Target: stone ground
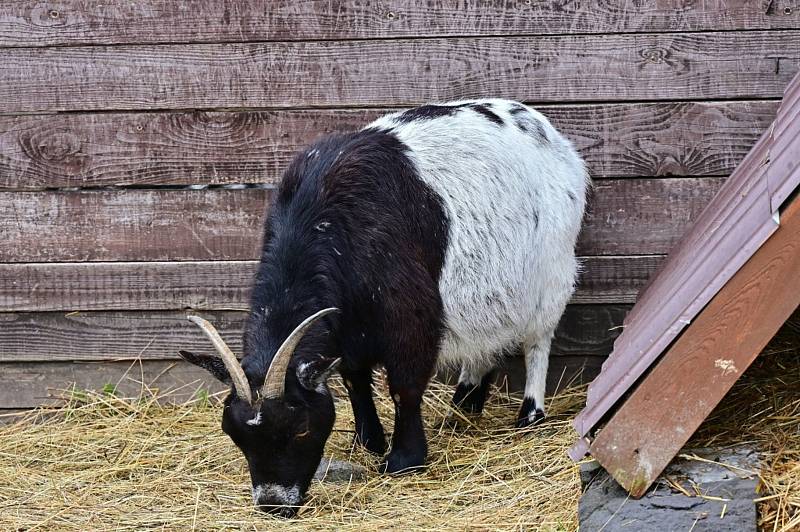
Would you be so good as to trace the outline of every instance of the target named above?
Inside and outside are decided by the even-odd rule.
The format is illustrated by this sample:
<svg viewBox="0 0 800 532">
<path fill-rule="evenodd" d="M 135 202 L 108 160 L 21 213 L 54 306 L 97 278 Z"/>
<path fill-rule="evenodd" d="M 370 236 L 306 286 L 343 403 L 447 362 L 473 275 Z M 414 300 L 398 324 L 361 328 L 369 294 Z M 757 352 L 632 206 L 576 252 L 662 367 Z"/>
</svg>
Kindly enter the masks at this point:
<svg viewBox="0 0 800 532">
<path fill-rule="evenodd" d="M 699 457 L 704 460 L 676 458 L 647 493 L 639 500 L 632 499 L 597 463 L 586 464 L 581 473 L 584 489 L 579 505 L 579 522 L 581 531 L 625 532 L 646 531 L 672 532 L 679 531 L 747 532 L 756 530 L 757 516 L 754 501 L 758 477 L 753 472 L 758 470 L 758 457 L 751 448 L 740 448 L 731 450 L 717 451 L 702 449 L 685 454 Z"/>
</svg>

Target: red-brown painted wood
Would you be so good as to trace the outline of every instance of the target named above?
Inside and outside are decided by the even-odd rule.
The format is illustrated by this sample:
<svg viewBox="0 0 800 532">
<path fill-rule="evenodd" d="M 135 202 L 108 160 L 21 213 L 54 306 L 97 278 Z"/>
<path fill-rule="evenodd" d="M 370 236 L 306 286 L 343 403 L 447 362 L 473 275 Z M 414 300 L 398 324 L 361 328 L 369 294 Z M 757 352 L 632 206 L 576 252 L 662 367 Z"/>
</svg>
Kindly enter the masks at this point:
<svg viewBox="0 0 800 532">
<path fill-rule="evenodd" d="M 635 497 L 642 495 L 764 347 L 800 303 L 800 198 L 796 198 L 781 216 L 781 226 L 717 294 L 613 415 L 591 443 L 590 452 L 617 481 Z"/>
</svg>

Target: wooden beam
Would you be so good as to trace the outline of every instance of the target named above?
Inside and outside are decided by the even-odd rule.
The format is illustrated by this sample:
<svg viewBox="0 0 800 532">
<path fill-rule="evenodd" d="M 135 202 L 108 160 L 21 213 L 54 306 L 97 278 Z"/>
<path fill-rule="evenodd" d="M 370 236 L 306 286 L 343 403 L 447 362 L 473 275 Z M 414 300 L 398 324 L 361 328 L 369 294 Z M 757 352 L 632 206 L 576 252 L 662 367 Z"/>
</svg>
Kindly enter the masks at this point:
<svg viewBox="0 0 800 532">
<path fill-rule="evenodd" d="M 99 113 L 86 114 L 0 116 L 0 188 L 27 190 L 67 187 L 249 183 L 276 183 L 297 151 L 321 135 L 339 130 L 357 130 L 391 109 L 331 109 L 236 112 Z M 723 176 L 731 173 L 774 119 L 779 101 L 736 101 L 732 102 L 684 102 L 542 106 L 538 107 L 579 150 L 593 179 L 650 176 Z"/>
<path fill-rule="evenodd" d="M 116 385 L 119 395 L 126 397 L 137 397 L 141 394 L 147 395 L 147 388 L 159 391 L 167 401 L 183 402 L 197 396 L 196 392 L 201 389 L 213 393 L 223 391 L 227 388 L 203 370 L 182 361 L 147 360 L 143 361 L 62 362 L 40 363 L 16 362 L 0 363 L 0 409 L 23 409 L 60 403 L 59 399 L 71 396 L 73 387 L 79 395 L 82 390 L 102 390 L 105 385 Z"/>
<path fill-rule="evenodd" d="M 395 3 L 351 2 L 340 0 L 285 0 L 220 2 L 216 0 L 194 0 L 189 10 L 185 4 L 155 0 L 98 4 L 90 0 L 80 0 L 51 4 L 30 0 L 2 0 L 0 4 L 0 46 L 43 46 L 89 44 L 226 42 L 280 40 L 357 39 L 422 36 L 584 33 L 763 29 L 796 28 L 800 25 L 790 9 L 797 5 L 790 0 L 775 0 L 765 9 L 762 2 L 750 0 L 706 0 L 692 3 L 676 0 L 653 2 L 642 5 L 616 1 L 601 2 L 550 0 L 531 2 L 485 2 L 467 6 L 443 0 L 409 0 Z"/>
<path fill-rule="evenodd" d="M 107 110 L 261 108 L 396 106 L 490 95 L 540 103 L 641 100 L 756 98 L 779 98 L 800 64 L 800 30 L 662 34 L 452 38 L 361 41 L 276 42 L 247 44 L 143 45 L 30 48 L 0 48 L 0 99 L 5 113 Z"/>
<path fill-rule="evenodd" d="M 800 303 L 800 196 L 781 215 L 781 226 L 719 292 L 676 341 L 592 441 L 589 451 L 613 477 L 635 497 L 642 495 L 764 347 Z"/>
<path fill-rule="evenodd" d="M 0 263 L 111 261 L 253 260 L 259 258 L 262 224 L 271 190 L 255 189 L 233 190 L 134 190 L 67 192 L 0 192 L 0 205 L 11 207 L 0 210 L 0 234 L 4 238 L 0 249 Z M 641 255 L 666 253 L 722 185 L 723 180 L 716 178 L 605 180 L 596 183 L 585 224 L 578 243 L 578 253 L 582 255 Z"/>
<path fill-rule="evenodd" d="M 212 347 L 197 327 L 186 320 L 186 311 L 110 311 L 96 312 L 0 313 L 0 362 L 104 361 L 141 359 L 146 360 L 177 360 L 179 349 L 209 353 Z M 554 336 L 552 351 L 553 357 L 594 357 L 603 359 L 611 350 L 630 305 L 569 305 Z M 242 332 L 247 313 L 242 311 L 204 311 L 196 311 L 211 321 L 234 352 L 241 353 Z"/>
<path fill-rule="evenodd" d="M 0 312 L 41 311 L 150 310 L 172 310 L 189 308 L 207 310 L 248 309 L 250 291 L 257 265 L 257 261 L 187 261 L 183 262 L 117 262 L 0 264 Z M 663 260 L 663 255 L 595 257 L 579 257 L 582 266 L 577 289 L 572 299 L 572 303 L 631 303 L 635 301 L 639 290 Z"/>
<path fill-rule="evenodd" d="M 228 390 L 206 372 L 180 360 L 159 360 L 146 359 L 135 361 L 108 361 L 0 362 L 0 415 L 11 409 L 28 409 L 42 405 L 58 404 L 58 398 L 69 397 L 74 386 L 79 394 L 83 390 L 102 390 L 105 385 L 116 385 L 119 395 L 126 397 L 138 397 L 146 387 L 158 390 L 166 402 L 183 402 L 197 397 L 197 390 L 203 390 L 210 393 L 223 392 Z M 549 394 L 568 383 L 586 382 L 598 373 L 604 357 L 570 356 L 552 357 L 548 373 L 547 388 Z M 508 390 L 521 391 L 525 385 L 518 376 L 524 375 L 524 360 L 520 357 L 514 357 L 501 369 L 498 379 L 508 378 Z M 512 422 L 514 412 L 509 410 L 509 427 Z"/>
</svg>

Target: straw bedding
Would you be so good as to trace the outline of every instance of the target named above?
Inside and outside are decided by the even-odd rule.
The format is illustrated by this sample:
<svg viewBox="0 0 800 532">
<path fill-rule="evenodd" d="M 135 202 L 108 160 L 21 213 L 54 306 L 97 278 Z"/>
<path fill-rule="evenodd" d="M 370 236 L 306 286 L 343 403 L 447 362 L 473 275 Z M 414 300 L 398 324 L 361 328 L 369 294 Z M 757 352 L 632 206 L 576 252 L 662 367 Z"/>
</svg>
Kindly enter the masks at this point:
<svg viewBox="0 0 800 532">
<path fill-rule="evenodd" d="M 286 530 L 349 529 L 427 530 L 444 529 L 521 529 L 574 530 L 580 487 L 578 468 L 564 455 L 575 436 L 568 424 L 585 400 L 583 388 L 570 388 L 551 399 L 547 422 L 524 432 L 509 429 L 520 398 L 495 389 L 482 419 L 449 421 L 451 388 L 436 384 L 426 396 L 425 413 L 430 450 L 429 467 L 424 473 L 394 478 L 370 473 L 367 481 L 339 484 L 315 482 L 299 518 L 286 522 L 251 509 L 248 472 L 242 456 L 220 429 L 219 397 L 205 397 L 177 406 L 164 405 L 147 388 L 137 400 L 116 397 L 113 393 L 70 392 L 66 406 L 56 410 L 40 410 L 0 430 L 0 530 L 27 529 L 267 529 L 279 526 Z M 761 530 L 793 530 L 800 526 L 800 326 L 788 325 L 759 359 L 693 439 L 690 445 L 703 446 L 750 442 L 760 449 L 764 461 L 759 506 Z M 325 455 L 365 464 L 374 472 L 375 458 L 351 446 L 352 414 L 345 399 L 337 401 L 338 421 Z M 387 430 L 391 430 L 391 403 L 381 388 L 379 409 Z"/>
</svg>

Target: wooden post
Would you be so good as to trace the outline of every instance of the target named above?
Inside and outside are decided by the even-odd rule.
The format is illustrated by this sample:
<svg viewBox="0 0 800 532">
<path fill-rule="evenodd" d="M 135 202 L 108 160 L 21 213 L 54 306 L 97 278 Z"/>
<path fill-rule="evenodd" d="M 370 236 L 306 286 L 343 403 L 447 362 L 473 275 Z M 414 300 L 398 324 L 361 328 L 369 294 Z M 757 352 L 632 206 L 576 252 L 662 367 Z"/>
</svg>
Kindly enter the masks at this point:
<svg viewBox="0 0 800 532">
<path fill-rule="evenodd" d="M 677 340 L 597 435 L 590 447 L 591 455 L 634 497 L 641 497 L 657 477 L 765 346 L 800 303 L 800 197 L 796 197 L 781 216 L 781 226 L 720 291 Z"/>
</svg>

